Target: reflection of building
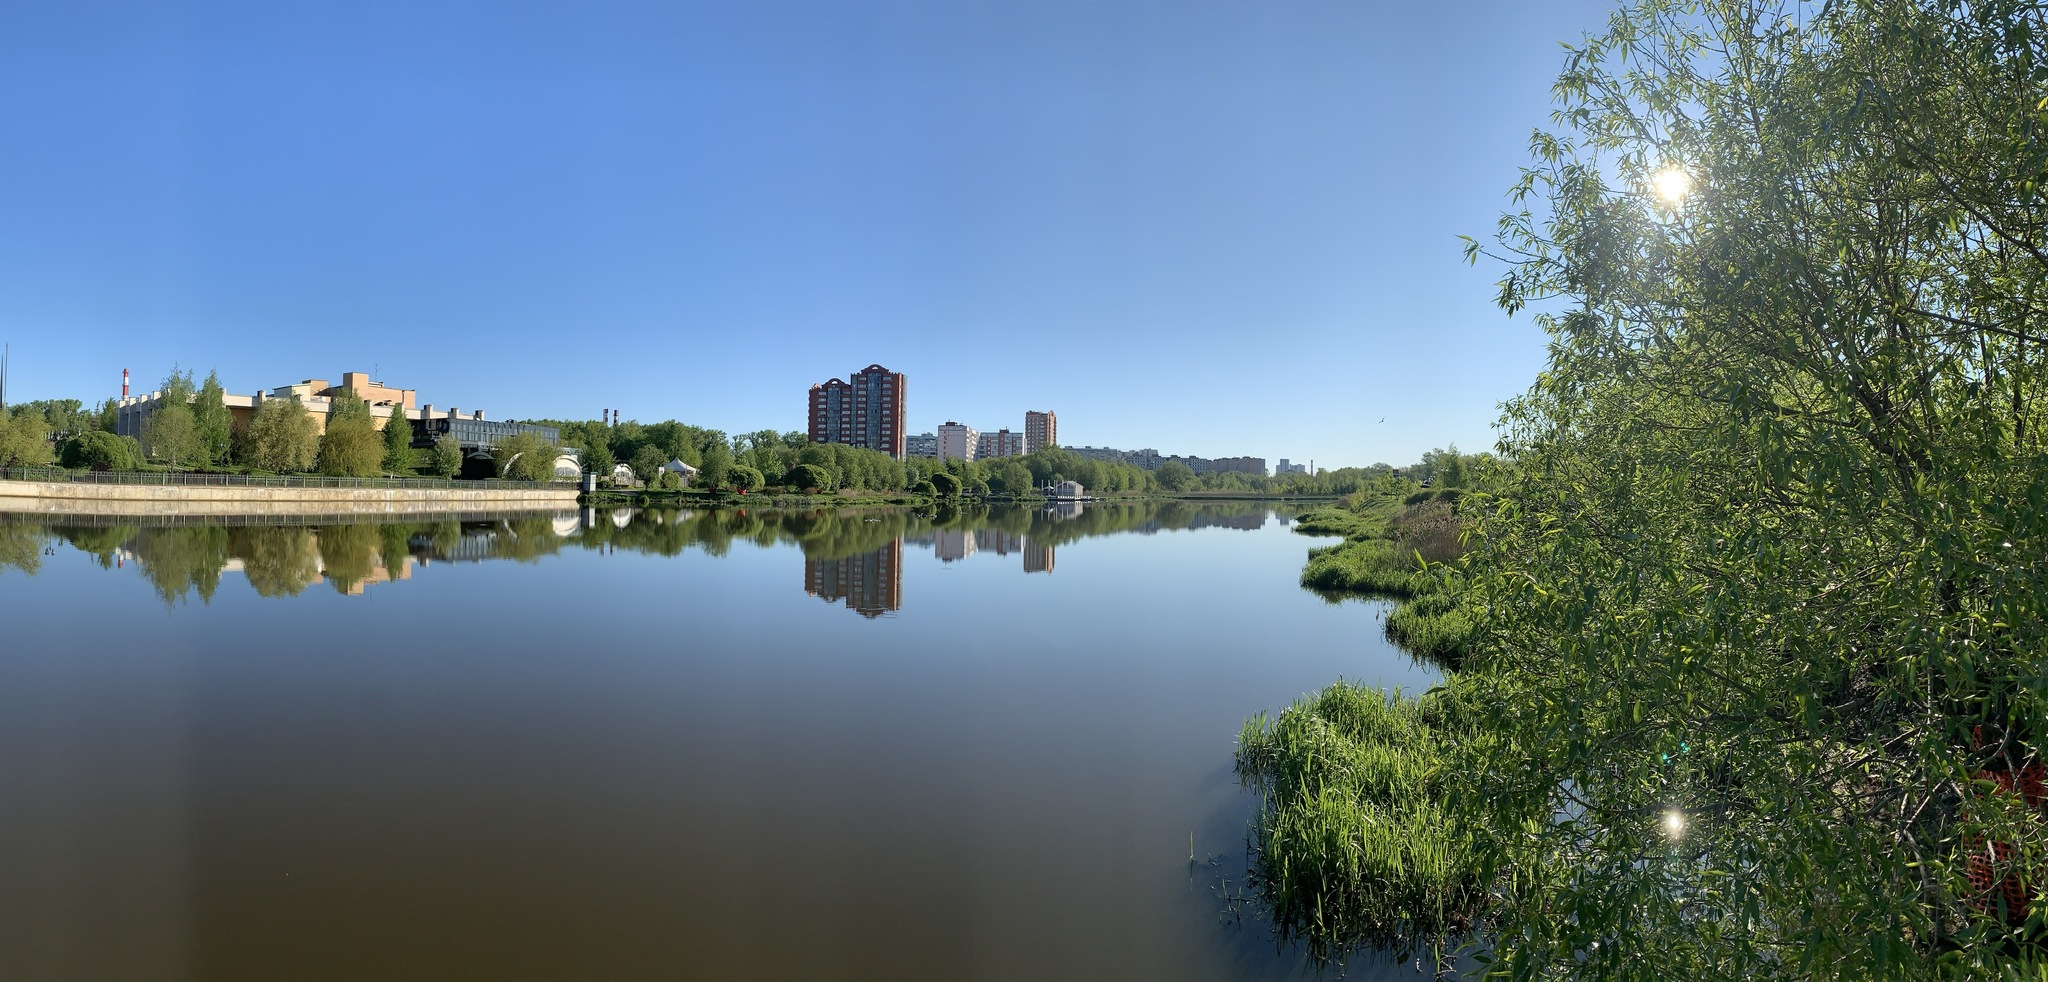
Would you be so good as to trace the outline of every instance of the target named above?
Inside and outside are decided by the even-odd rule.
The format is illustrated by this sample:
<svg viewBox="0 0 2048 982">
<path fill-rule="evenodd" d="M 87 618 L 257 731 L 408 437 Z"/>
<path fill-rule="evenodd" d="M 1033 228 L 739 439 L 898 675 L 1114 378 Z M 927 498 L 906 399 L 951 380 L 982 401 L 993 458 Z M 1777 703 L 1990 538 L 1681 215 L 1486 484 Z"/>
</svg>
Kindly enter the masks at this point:
<svg viewBox="0 0 2048 982">
<path fill-rule="evenodd" d="M 976 535 L 965 529 L 938 529 L 934 537 L 934 551 L 937 558 L 944 562 L 951 562 L 963 559 L 977 551 Z"/>
<path fill-rule="evenodd" d="M 938 428 L 938 458 L 942 460 L 951 459 L 974 460 L 978 449 L 978 431 L 971 427 L 949 420 Z"/>
<path fill-rule="evenodd" d="M 878 549 L 837 560 L 805 560 L 806 593 L 829 602 L 843 600 L 848 608 L 871 618 L 901 609 L 903 541 L 899 538 Z"/>
<path fill-rule="evenodd" d="M 1053 571 L 1055 557 L 1054 546 L 1048 543 L 1026 542 L 1023 548 L 1023 568 L 1025 573 L 1044 572 L 1049 573 Z"/>
<path fill-rule="evenodd" d="M 1058 446 L 1056 413 L 1050 411 L 1040 412 L 1028 411 L 1025 415 L 1024 442 L 1023 449 L 1026 454 L 1034 453 L 1049 446 Z"/>
<path fill-rule="evenodd" d="M 836 378 L 811 386 L 809 393 L 808 434 L 811 443 L 836 443 L 879 450 L 899 459 L 905 455 L 904 427 L 906 376 L 877 365 L 871 365 L 843 381 Z"/>
<path fill-rule="evenodd" d="M 1000 557 L 1020 550 L 1023 546 L 1023 537 L 1018 533 L 992 528 L 975 529 L 974 536 L 976 548 L 981 551 L 994 553 Z"/>
<path fill-rule="evenodd" d="M 1024 435 L 1002 427 L 999 431 L 979 433 L 976 442 L 976 459 L 985 459 L 1008 456 L 1020 455 L 1024 453 Z"/>
</svg>

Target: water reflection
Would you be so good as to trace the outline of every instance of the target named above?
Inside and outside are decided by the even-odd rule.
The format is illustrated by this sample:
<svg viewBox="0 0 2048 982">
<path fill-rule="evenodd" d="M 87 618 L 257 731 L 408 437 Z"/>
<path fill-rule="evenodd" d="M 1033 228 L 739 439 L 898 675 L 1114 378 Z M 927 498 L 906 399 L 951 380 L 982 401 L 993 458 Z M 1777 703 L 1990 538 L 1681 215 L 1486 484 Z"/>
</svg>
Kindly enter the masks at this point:
<svg viewBox="0 0 2048 982">
<path fill-rule="evenodd" d="M 803 592 L 873 619 L 904 609 L 903 569 L 907 554 L 924 552 L 947 564 L 1013 558 L 1023 574 L 1054 573 L 1058 546 L 1092 536 L 1211 528 L 1258 529 L 1268 521 L 1270 508 L 1253 502 L 1112 504 L 1068 502 L 1035 507 L 973 505 L 879 509 L 848 508 L 801 511 L 620 509 L 459 515 L 254 517 L 197 519 L 72 516 L 5 516 L 0 522 L 0 567 L 35 575 L 60 542 L 110 568 L 135 567 L 166 606 L 213 600 L 226 573 L 241 573 L 259 597 L 293 597 L 323 582 L 339 594 L 356 597 L 379 585 L 404 582 L 437 563 L 533 562 L 568 549 L 675 556 L 691 549 L 722 557 L 739 541 L 762 547 L 795 543 L 804 557 Z"/>
</svg>

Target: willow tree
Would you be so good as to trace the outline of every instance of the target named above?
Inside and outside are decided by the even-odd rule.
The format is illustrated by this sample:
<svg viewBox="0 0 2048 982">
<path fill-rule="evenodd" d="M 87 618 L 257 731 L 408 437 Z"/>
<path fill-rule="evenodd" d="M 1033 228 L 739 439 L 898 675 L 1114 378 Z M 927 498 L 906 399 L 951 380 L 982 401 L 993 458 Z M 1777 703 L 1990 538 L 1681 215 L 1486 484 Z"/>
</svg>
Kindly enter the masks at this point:
<svg viewBox="0 0 2048 982">
<path fill-rule="evenodd" d="M 1552 340 L 1548 369 L 1504 414 L 1502 448 L 1518 465 L 1478 532 L 1471 584 L 1487 614 L 1474 656 L 1450 687 L 1489 724 L 1462 749 L 1463 803 L 1500 878 L 1492 914 L 1493 968 L 1508 977 L 1970 977 L 2041 970 L 2045 823 L 2036 781 L 2048 712 L 2048 475 L 2040 431 L 2048 300 L 2048 16 L 2039 2 L 1647 2 L 1627 7 L 1568 56 L 1552 132 L 1539 133 L 1496 248 L 1471 248 L 1507 262 L 1499 303 L 1535 313 Z"/>
</svg>

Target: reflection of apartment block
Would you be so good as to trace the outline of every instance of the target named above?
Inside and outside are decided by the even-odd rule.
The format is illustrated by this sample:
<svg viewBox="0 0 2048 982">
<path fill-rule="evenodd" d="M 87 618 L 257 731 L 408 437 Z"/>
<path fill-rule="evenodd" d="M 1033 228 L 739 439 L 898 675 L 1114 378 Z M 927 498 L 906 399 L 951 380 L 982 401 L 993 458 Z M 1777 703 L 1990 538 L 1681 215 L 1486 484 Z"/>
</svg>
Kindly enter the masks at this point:
<svg viewBox="0 0 2048 982">
<path fill-rule="evenodd" d="M 879 450 L 901 459 L 906 453 L 904 425 L 905 412 L 906 376 L 875 364 L 851 375 L 848 381 L 834 379 L 811 386 L 809 394 L 808 432 L 811 443 L 836 443 Z"/>
<path fill-rule="evenodd" d="M 963 529 L 942 529 L 935 532 L 934 553 L 942 562 L 951 562 L 961 560 L 977 552 L 977 544 L 975 534 Z"/>
<path fill-rule="evenodd" d="M 911 435 L 905 438 L 905 457 L 917 457 L 934 458 L 938 456 L 938 438 L 934 433 L 927 433 Z"/>
<path fill-rule="evenodd" d="M 976 547 L 981 551 L 994 553 L 999 556 L 1006 556 L 1021 549 L 1023 544 L 1022 536 L 1018 533 L 999 529 L 987 528 L 975 530 Z"/>
<path fill-rule="evenodd" d="M 1024 453 L 1034 453 L 1049 446 L 1058 446 L 1056 413 L 1049 411 L 1041 412 L 1027 411 L 1025 417 L 1024 440 Z"/>
<path fill-rule="evenodd" d="M 829 602 L 844 601 L 846 607 L 871 618 L 901 609 L 903 543 L 900 538 L 879 549 L 837 560 L 805 560 L 806 593 Z"/>
<path fill-rule="evenodd" d="M 1024 434 L 1011 431 L 1004 427 L 998 431 L 979 434 L 976 441 L 976 459 L 985 459 L 1024 454 Z"/>
<path fill-rule="evenodd" d="M 938 428 L 938 458 L 942 460 L 950 459 L 975 460 L 978 448 L 978 432 L 971 427 L 952 421 L 948 421 Z"/>
<path fill-rule="evenodd" d="M 1048 543 L 1026 542 L 1023 548 L 1023 568 L 1026 573 L 1042 572 L 1049 573 L 1054 570 L 1054 546 Z"/>
</svg>

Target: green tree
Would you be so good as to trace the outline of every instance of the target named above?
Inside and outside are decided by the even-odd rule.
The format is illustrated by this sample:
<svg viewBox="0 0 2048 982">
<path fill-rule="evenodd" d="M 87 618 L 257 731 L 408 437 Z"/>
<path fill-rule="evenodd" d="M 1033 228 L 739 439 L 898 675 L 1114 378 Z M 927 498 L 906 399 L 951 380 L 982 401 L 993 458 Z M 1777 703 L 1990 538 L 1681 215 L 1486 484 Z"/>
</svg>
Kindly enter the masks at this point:
<svg viewBox="0 0 2048 982">
<path fill-rule="evenodd" d="M 500 440 L 493 455 L 498 463 L 500 476 L 510 480 L 533 481 L 548 481 L 554 478 L 554 463 L 559 454 L 558 447 L 535 433 L 519 432 Z"/>
<path fill-rule="evenodd" d="M 1502 229 L 1505 309 L 1543 305 L 1550 360 L 1533 388 L 1506 408 L 1502 450 L 1516 465 L 1482 513 L 1466 575 L 1480 619 L 1464 669 L 1447 680 L 1444 718 L 1473 721 L 1441 773 L 1472 776 L 1442 796 L 1497 878 L 1487 934 L 1493 969 L 1510 978 L 2037 978 L 2044 969 L 2040 936 L 1997 891 L 2006 882 L 2041 899 L 2048 828 L 2038 796 L 2018 793 L 2048 748 L 2048 603 L 2035 557 L 2048 535 L 2048 467 L 2041 434 L 2048 288 L 2042 65 L 2048 64 L 2048 12 L 2032 4 L 1650 2 L 1617 11 L 1607 32 L 1574 49 L 1557 87 L 1559 132 L 1541 134 Z"/>
<path fill-rule="evenodd" d="M 929 480 L 936 494 L 941 497 L 950 498 L 959 496 L 962 490 L 962 483 L 959 478 L 950 473 L 942 471 L 932 474 Z"/>
<path fill-rule="evenodd" d="M 1177 460 L 1168 460 L 1155 471 L 1159 486 L 1164 490 L 1171 492 L 1179 492 L 1187 490 L 1196 484 L 1197 478 L 1192 469 L 1186 464 Z M 1084 485 L 1095 486 L 1084 481 Z"/>
<path fill-rule="evenodd" d="M 259 402 L 242 432 L 241 460 L 251 467 L 281 473 L 303 472 L 313 469 L 320 443 L 317 422 L 296 398 L 283 399 L 266 399 Z"/>
<path fill-rule="evenodd" d="M 585 442 L 582 457 L 583 468 L 587 472 L 609 480 L 618 462 L 607 442 L 602 439 L 593 439 Z"/>
<path fill-rule="evenodd" d="M 432 473 L 444 477 L 454 477 L 461 474 L 464 456 L 459 443 L 453 435 L 444 433 L 438 436 L 430 455 L 429 466 Z"/>
<path fill-rule="evenodd" d="M 42 413 L 28 406 L 21 406 L 10 412 L 0 407 L 0 466 L 46 466 L 53 460 L 47 424 Z"/>
<path fill-rule="evenodd" d="M 758 470 L 751 466 L 740 464 L 733 467 L 729 479 L 732 486 L 738 490 L 751 492 L 759 489 L 765 485 L 764 475 Z"/>
<path fill-rule="evenodd" d="M 107 398 L 101 405 L 92 421 L 95 428 L 110 433 L 116 432 L 118 428 L 119 405 L 118 401 L 112 398 Z"/>
<path fill-rule="evenodd" d="M 227 461 L 232 445 L 232 416 L 225 402 L 225 392 L 215 373 L 211 371 L 204 383 L 199 387 L 192 404 L 193 417 L 200 448 L 197 457 L 208 464 L 219 464 Z"/>
<path fill-rule="evenodd" d="M 98 471 L 132 471 L 140 468 L 143 459 L 139 443 L 134 438 L 118 436 L 109 431 L 89 430 L 66 440 L 61 447 L 60 463 L 65 467 L 88 469 Z"/>
<path fill-rule="evenodd" d="M 667 463 L 668 459 L 659 448 L 649 445 L 637 449 L 631 458 L 630 465 L 637 479 L 650 483 L 658 480 L 661 468 Z"/>
<path fill-rule="evenodd" d="M 384 454 L 383 467 L 388 471 L 400 474 L 410 473 L 415 468 L 415 456 L 411 447 L 413 428 L 402 407 L 394 405 L 382 431 Z"/>
<path fill-rule="evenodd" d="M 701 456 L 700 471 L 695 482 L 706 489 L 716 489 L 727 485 L 733 465 L 733 456 L 722 437 L 708 443 L 703 449 Z"/>
<path fill-rule="evenodd" d="M 318 468 L 321 473 L 332 476 L 373 477 L 380 475 L 385 452 L 384 442 L 375 425 L 374 418 L 367 404 L 351 392 L 344 391 L 332 398 L 325 431 L 319 441 Z"/>
<path fill-rule="evenodd" d="M 798 489 L 820 491 L 831 490 L 832 480 L 830 473 L 823 467 L 813 464 L 800 464 L 790 469 L 785 476 L 782 483 L 787 486 Z"/>
<path fill-rule="evenodd" d="M 150 413 L 143 425 L 142 443 L 150 458 L 173 469 L 180 469 L 191 464 L 204 462 L 206 446 L 189 405 L 175 402 L 160 405 Z"/>
</svg>

